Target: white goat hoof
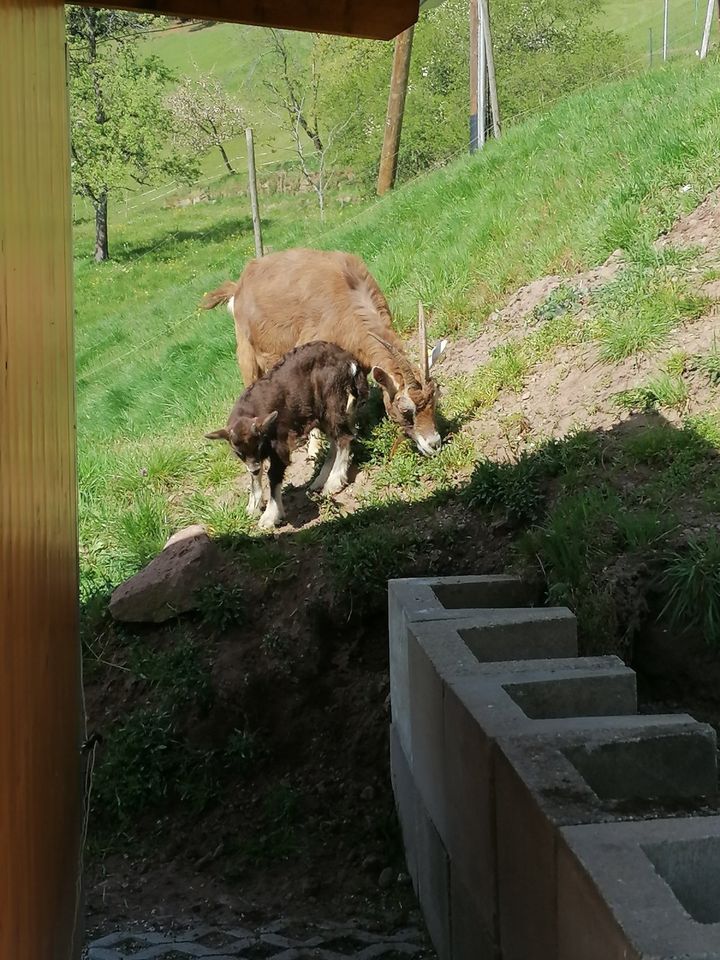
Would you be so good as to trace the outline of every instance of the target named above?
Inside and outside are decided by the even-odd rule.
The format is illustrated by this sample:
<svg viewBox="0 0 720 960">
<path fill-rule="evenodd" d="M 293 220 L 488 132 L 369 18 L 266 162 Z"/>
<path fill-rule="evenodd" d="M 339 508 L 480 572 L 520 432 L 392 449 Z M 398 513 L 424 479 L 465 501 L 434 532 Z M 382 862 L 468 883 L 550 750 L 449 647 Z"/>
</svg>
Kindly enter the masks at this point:
<svg viewBox="0 0 720 960">
<path fill-rule="evenodd" d="M 323 490 L 323 479 L 319 476 L 310 484 L 308 489 L 313 492 L 317 492 Z"/>
<path fill-rule="evenodd" d="M 258 523 L 260 529 L 267 530 L 272 530 L 284 523 L 284 516 L 270 515 L 264 512 Z"/>
<path fill-rule="evenodd" d="M 347 482 L 342 480 L 335 480 L 327 483 L 323 486 L 321 492 L 323 496 L 333 496 L 340 493 L 347 485 Z"/>
<path fill-rule="evenodd" d="M 248 504 L 246 511 L 247 515 L 252 518 L 259 517 L 262 512 L 262 505 L 256 505 Z"/>
</svg>

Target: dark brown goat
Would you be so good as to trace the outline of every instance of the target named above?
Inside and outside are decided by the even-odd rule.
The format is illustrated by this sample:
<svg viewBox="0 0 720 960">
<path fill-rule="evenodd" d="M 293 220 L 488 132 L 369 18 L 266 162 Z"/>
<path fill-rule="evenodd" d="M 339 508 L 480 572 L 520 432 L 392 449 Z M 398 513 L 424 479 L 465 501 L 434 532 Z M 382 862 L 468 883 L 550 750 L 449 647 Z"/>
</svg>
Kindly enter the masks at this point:
<svg viewBox="0 0 720 960">
<path fill-rule="evenodd" d="M 247 513 L 257 517 L 262 505 L 262 465 L 267 458 L 270 462 L 268 474 L 270 496 L 259 526 L 268 529 L 281 524 L 284 518 L 282 499 L 282 483 L 292 450 L 298 439 L 305 437 L 314 429 L 320 429 L 331 441 L 329 454 L 318 477 L 310 487 L 327 495 L 337 494 L 346 485 L 352 439 L 355 433 L 355 417 L 357 406 L 368 398 L 367 377 L 353 356 L 335 345 L 323 342 L 313 342 L 296 348 L 285 355 L 276 366 L 250 386 L 238 399 L 229 416 L 226 427 L 205 435 L 209 439 L 222 439 L 228 442 L 234 454 L 243 460 L 251 476 L 251 491 Z"/>
</svg>

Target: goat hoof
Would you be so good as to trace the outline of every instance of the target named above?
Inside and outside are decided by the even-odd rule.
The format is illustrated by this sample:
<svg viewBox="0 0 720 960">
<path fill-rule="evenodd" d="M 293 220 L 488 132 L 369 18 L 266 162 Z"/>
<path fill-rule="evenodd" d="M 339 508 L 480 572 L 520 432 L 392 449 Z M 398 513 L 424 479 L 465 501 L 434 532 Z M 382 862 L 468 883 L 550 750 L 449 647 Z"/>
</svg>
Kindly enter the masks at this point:
<svg viewBox="0 0 720 960">
<path fill-rule="evenodd" d="M 309 486 L 309 491 L 313 492 L 317 492 L 323 489 L 323 483 L 318 478 L 312 482 Z"/>
<path fill-rule="evenodd" d="M 321 494 L 324 496 L 333 496 L 340 493 L 346 486 L 346 482 L 338 481 L 337 482 L 329 483 L 322 487 Z"/>
<path fill-rule="evenodd" d="M 248 516 L 252 518 L 259 517 L 262 512 L 261 506 L 255 506 L 247 505 L 246 512 Z"/>
<path fill-rule="evenodd" d="M 284 523 L 284 517 L 275 517 L 271 516 L 269 517 L 263 514 L 258 523 L 260 529 L 267 530 L 272 530 Z"/>
</svg>

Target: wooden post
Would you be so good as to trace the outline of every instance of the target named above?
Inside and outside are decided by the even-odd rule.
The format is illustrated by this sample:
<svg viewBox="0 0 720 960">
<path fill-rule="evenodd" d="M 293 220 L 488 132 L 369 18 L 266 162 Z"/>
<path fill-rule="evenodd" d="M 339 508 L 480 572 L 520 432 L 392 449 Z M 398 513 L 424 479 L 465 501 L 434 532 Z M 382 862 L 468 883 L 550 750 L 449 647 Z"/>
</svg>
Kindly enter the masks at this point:
<svg viewBox="0 0 720 960">
<path fill-rule="evenodd" d="M 478 129 L 478 147 L 483 148 L 487 138 L 487 115 L 488 111 L 487 94 L 487 55 L 485 9 L 482 0 L 476 0 L 478 7 L 478 38 L 477 42 L 478 54 L 478 93 L 477 97 Z"/>
<path fill-rule="evenodd" d="M 666 62 L 668 58 L 668 34 L 669 12 L 669 0 L 664 0 L 663 21 L 663 61 Z"/>
<path fill-rule="evenodd" d="M 700 59 L 703 60 L 707 57 L 709 47 L 711 30 L 715 0 L 708 0 L 700 55 Z"/>
<path fill-rule="evenodd" d="M 264 256 L 257 188 L 253 132 L 251 128 L 247 128 L 246 133 L 248 164 L 248 172 L 249 190 L 252 213 L 256 258 Z"/>
<path fill-rule="evenodd" d="M 60 0 L 0 0 L 0 184 L 0 536 L 0 915 L 0 957 L 4 960 L 67 960 L 80 955 L 79 882 L 82 791 L 81 782 L 80 646 L 78 636 L 78 567 L 76 498 L 70 158 L 66 75 L 64 6 Z"/>
<path fill-rule="evenodd" d="M 470 57 L 469 68 L 470 86 L 469 147 L 470 153 L 474 153 L 478 148 L 479 142 L 479 115 L 478 111 L 479 71 L 479 49 L 478 45 L 479 37 L 479 0 L 470 0 L 469 5 L 470 31 Z"/>
<path fill-rule="evenodd" d="M 501 131 L 500 116 L 497 90 L 491 27 L 488 0 L 480 0 L 483 10 L 484 30 L 486 49 L 486 56 L 490 102 L 492 114 L 493 132 L 494 137 L 499 138 Z"/>
<path fill-rule="evenodd" d="M 414 26 L 412 26 L 396 37 L 390 89 L 377 188 L 377 194 L 382 195 L 393 187 L 396 175 L 411 56 Z"/>
</svg>

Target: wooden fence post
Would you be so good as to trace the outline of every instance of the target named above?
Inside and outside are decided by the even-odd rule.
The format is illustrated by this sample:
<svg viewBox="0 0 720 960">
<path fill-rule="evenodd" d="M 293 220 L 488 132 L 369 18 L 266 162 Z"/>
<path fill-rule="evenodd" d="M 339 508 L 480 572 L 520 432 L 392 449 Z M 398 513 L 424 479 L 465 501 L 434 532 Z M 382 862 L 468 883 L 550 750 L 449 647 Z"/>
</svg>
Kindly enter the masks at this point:
<svg viewBox="0 0 720 960">
<path fill-rule="evenodd" d="M 253 133 L 252 128 L 247 128 L 246 132 L 248 163 L 248 177 L 254 236 L 256 257 L 262 257 L 264 253 L 263 247 L 261 225 L 258 198 Z"/>
<path fill-rule="evenodd" d="M 390 90 L 384 134 L 377 188 L 377 194 L 382 195 L 393 187 L 397 170 L 398 157 L 409 73 L 414 27 L 412 26 L 396 37 Z"/>
</svg>

